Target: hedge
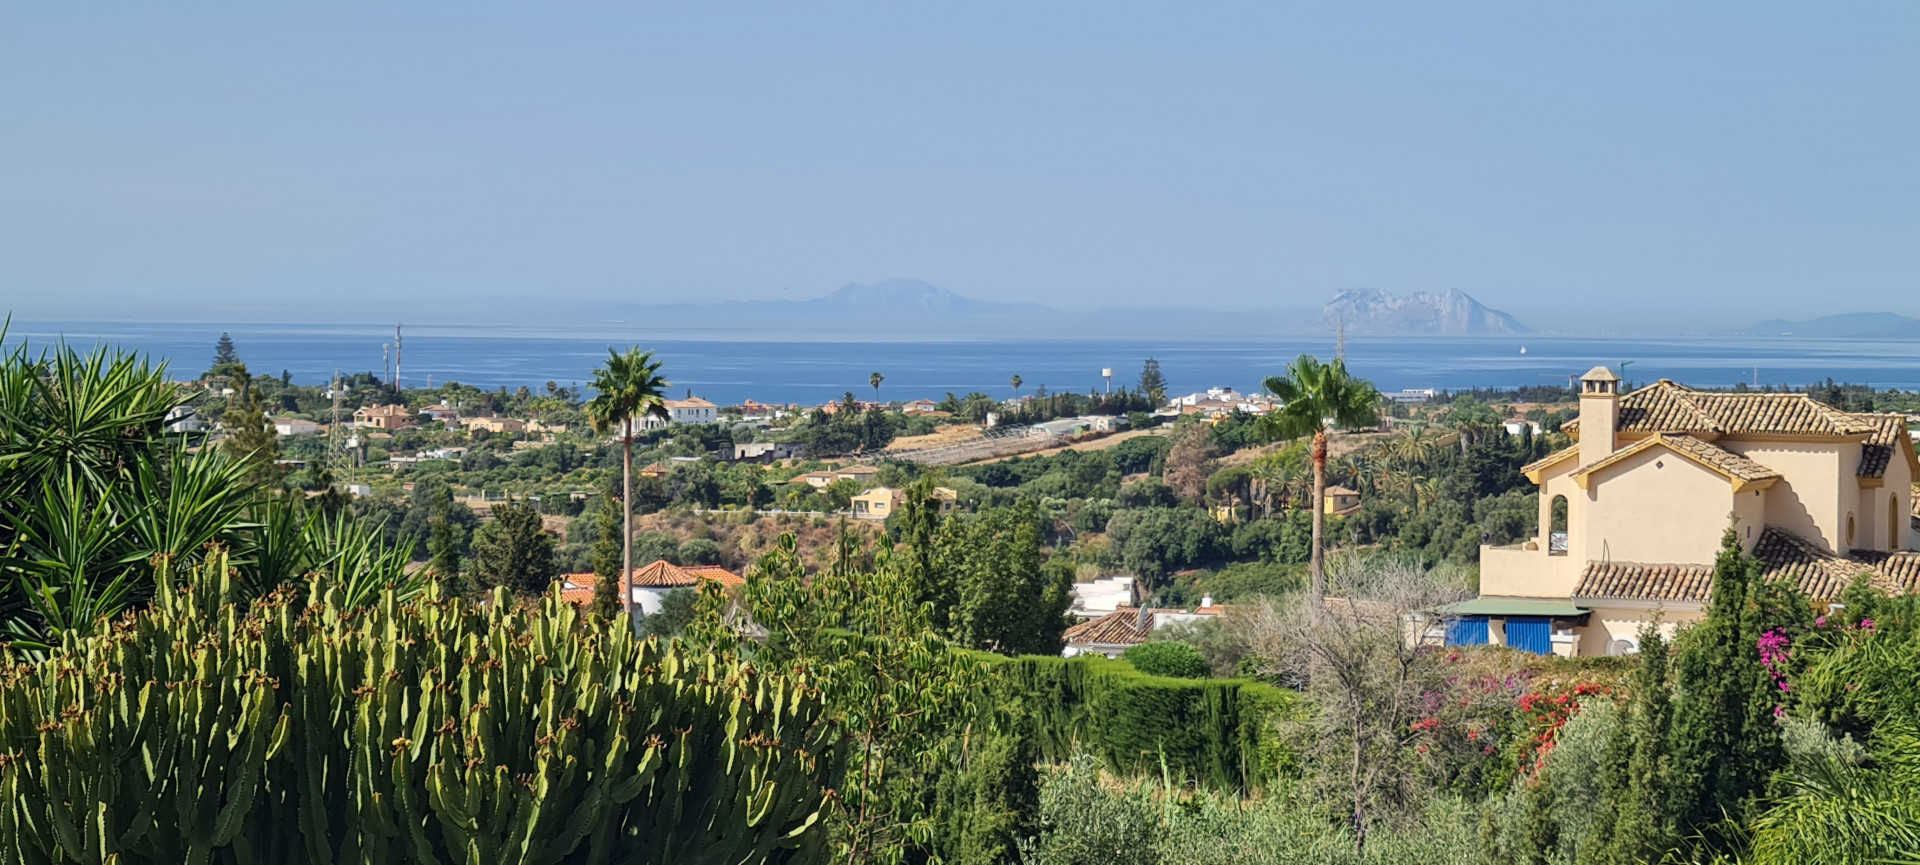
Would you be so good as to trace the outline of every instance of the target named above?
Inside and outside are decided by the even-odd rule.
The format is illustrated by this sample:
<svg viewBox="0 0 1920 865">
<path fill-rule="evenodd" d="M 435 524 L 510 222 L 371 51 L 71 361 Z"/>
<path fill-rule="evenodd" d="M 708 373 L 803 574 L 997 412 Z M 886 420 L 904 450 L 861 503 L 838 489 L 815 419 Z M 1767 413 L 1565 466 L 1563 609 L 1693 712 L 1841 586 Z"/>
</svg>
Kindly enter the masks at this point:
<svg viewBox="0 0 1920 865">
<path fill-rule="evenodd" d="M 1291 749 L 1282 737 L 1278 722 L 1295 715 L 1298 708 L 1294 693 L 1259 682 L 1235 679 L 1183 679 L 1146 675 L 1127 664 L 1102 658 L 1008 657 L 977 653 L 996 673 L 997 699 L 1023 699 L 1033 714 L 1041 755 L 1050 761 L 1066 761 L 1079 752 L 1093 754 L 1115 773 L 1132 775 L 1161 772 L 1217 789 L 1254 790 L 1296 768 Z"/>
</svg>

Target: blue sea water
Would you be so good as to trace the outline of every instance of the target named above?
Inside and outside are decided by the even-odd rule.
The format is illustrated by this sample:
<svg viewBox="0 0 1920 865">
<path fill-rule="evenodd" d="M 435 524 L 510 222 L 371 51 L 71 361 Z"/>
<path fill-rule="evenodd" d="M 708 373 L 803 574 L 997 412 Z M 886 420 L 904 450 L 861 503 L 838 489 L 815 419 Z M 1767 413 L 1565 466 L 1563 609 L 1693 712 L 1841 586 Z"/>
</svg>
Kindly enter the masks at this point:
<svg viewBox="0 0 1920 865">
<path fill-rule="evenodd" d="M 639 339 L 605 325 L 573 332 L 492 327 L 409 326 L 405 333 L 403 382 L 410 387 L 453 380 L 486 388 L 583 384 L 610 347 L 637 342 L 658 353 L 677 394 L 689 391 L 725 405 L 742 401 L 817 403 L 851 392 L 870 397 L 869 373 L 883 373 L 882 396 L 891 399 L 938 398 L 948 392 L 1011 395 L 1010 376 L 1021 375 L 1025 394 L 1037 389 L 1088 391 L 1103 387 L 1101 368 L 1113 368 L 1115 388 L 1135 382 L 1144 358 L 1157 358 L 1172 392 L 1183 393 L 1223 385 L 1250 392 L 1303 351 L 1329 357 L 1334 349 L 1331 338 L 1283 337 L 1267 340 L 1184 338 L 1096 341 L 978 341 L 896 340 L 812 342 L 757 338 L 749 334 Z M 1595 365 L 1628 362 L 1626 378 L 1639 383 L 1668 378 L 1698 386 L 1727 386 L 1740 382 L 1802 385 L 1827 379 L 1920 390 L 1920 341 L 1860 341 L 1738 337 L 1630 338 L 1520 337 L 1350 338 L 1345 346 L 1348 365 L 1384 390 L 1516 386 L 1560 382 Z M 335 371 L 382 371 L 382 345 L 394 341 L 391 328 L 354 325 L 317 325 L 43 322 L 15 320 L 6 341 L 45 345 L 62 338 L 73 345 L 116 344 L 168 360 L 176 377 L 192 378 L 210 365 L 215 340 L 225 330 L 256 374 L 290 373 L 297 383 L 322 383 Z"/>
</svg>

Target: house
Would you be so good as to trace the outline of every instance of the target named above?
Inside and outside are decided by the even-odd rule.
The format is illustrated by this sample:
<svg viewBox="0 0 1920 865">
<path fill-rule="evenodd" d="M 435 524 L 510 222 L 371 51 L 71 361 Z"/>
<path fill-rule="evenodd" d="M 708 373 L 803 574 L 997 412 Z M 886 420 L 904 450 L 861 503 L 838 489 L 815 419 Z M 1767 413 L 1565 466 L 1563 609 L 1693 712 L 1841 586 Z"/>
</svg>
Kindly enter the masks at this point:
<svg viewBox="0 0 1920 865">
<path fill-rule="evenodd" d="M 635 474 L 641 477 L 650 478 L 664 478 L 668 473 L 670 469 L 661 463 L 656 461 L 636 471 Z"/>
<path fill-rule="evenodd" d="M 1088 416 L 1083 419 L 1087 429 L 1092 432 L 1103 433 L 1109 433 L 1116 432 L 1126 427 L 1129 422 L 1127 418 L 1116 416 Z"/>
<path fill-rule="evenodd" d="M 629 588 L 638 612 L 647 616 L 658 613 L 667 594 L 677 589 L 698 589 L 707 582 L 716 582 L 729 591 L 745 584 L 745 579 L 721 567 L 706 565 L 679 566 L 660 560 L 634 570 Z M 590 572 L 560 576 L 563 598 L 583 607 L 591 603 L 597 576 Z"/>
<path fill-rule="evenodd" d="M 1337 516 L 1348 516 L 1358 511 L 1360 507 L 1360 495 L 1357 491 L 1338 485 L 1327 486 L 1324 492 L 1323 503 L 1326 514 Z"/>
<path fill-rule="evenodd" d="M 1075 582 L 1071 588 L 1073 595 L 1069 613 L 1082 620 L 1102 617 L 1110 614 L 1125 606 L 1131 606 L 1139 600 L 1136 595 L 1138 584 L 1134 575 L 1112 575 L 1085 582 Z"/>
<path fill-rule="evenodd" d="M 939 403 L 928 399 L 921 399 L 906 402 L 902 404 L 902 412 L 906 414 L 929 413 L 937 411 Z"/>
<path fill-rule="evenodd" d="M 1519 436 L 1529 433 L 1536 436 L 1541 434 L 1542 428 L 1540 423 L 1523 418 L 1516 417 L 1503 421 L 1503 425 L 1507 434 L 1511 436 Z"/>
<path fill-rule="evenodd" d="M 278 436 L 285 436 L 319 433 L 320 426 L 312 421 L 294 418 L 273 418 L 271 422 Z"/>
<path fill-rule="evenodd" d="M 1175 623 L 1198 621 L 1224 614 L 1223 608 L 1213 604 L 1211 597 L 1204 597 L 1201 606 L 1194 610 L 1121 606 L 1110 614 L 1072 626 L 1064 633 L 1065 645 L 1062 655 L 1069 658 L 1085 654 L 1098 654 L 1115 659 L 1129 648 L 1147 642 L 1153 631 Z"/>
<path fill-rule="evenodd" d="M 876 467 L 865 465 L 854 465 L 834 470 L 831 473 L 833 480 L 852 480 L 863 485 L 871 483 L 879 472 Z"/>
<path fill-rule="evenodd" d="M 905 500 L 904 491 L 896 488 L 878 487 L 851 498 L 853 516 L 858 519 L 884 520 L 900 507 Z M 938 510 L 942 515 L 951 512 L 957 503 L 957 492 L 944 487 L 935 487 L 932 492 L 932 499 L 939 503 Z"/>
<path fill-rule="evenodd" d="M 391 430 L 413 427 L 417 420 L 417 415 L 404 405 L 391 404 L 387 405 L 364 407 L 354 410 L 354 426 Z"/>
<path fill-rule="evenodd" d="M 435 422 L 442 422 L 447 424 L 448 429 L 457 429 L 460 418 L 458 411 L 444 399 L 439 404 L 428 406 L 420 410 L 420 414 Z"/>
<path fill-rule="evenodd" d="M 184 405 L 178 405 L 168 411 L 163 421 L 164 427 L 168 433 L 178 433 L 201 432 L 209 429 L 210 425 L 204 418 L 200 417 L 192 407 Z"/>
<path fill-rule="evenodd" d="M 483 416 L 464 419 L 461 423 L 468 431 L 486 433 L 502 433 L 513 434 L 525 431 L 526 425 L 524 421 L 500 416 Z"/>
<path fill-rule="evenodd" d="M 804 445 L 796 442 L 751 442 L 749 443 L 738 443 L 733 446 L 732 462 L 749 462 L 770 463 L 776 460 L 794 458 L 803 455 Z"/>
<path fill-rule="evenodd" d="M 1536 651 L 1557 651 L 1560 642 L 1573 654 L 1620 654 L 1637 650 L 1638 630 L 1657 613 L 1666 629 L 1699 619 L 1711 589 L 1712 566 L 1730 519 L 1740 547 L 1759 558 L 1767 577 L 1792 579 L 1812 599 L 1831 602 L 1854 577 L 1862 575 L 1889 592 L 1912 592 L 1920 578 L 1920 554 L 1914 554 L 1913 483 L 1920 473 L 1903 417 L 1842 412 L 1802 394 L 1697 392 L 1668 380 L 1622 395 L 1617 374 L 1598 366 L 1581 378 L 1579 417 L 1563 427 L 1576 443 L 1522 469 L 1540 489 L 1539 536 L 1523 543 L 1481 550 L 1481 597 L 1454 609 L 1447 641 L 1504 643 Z"/>
</svg>

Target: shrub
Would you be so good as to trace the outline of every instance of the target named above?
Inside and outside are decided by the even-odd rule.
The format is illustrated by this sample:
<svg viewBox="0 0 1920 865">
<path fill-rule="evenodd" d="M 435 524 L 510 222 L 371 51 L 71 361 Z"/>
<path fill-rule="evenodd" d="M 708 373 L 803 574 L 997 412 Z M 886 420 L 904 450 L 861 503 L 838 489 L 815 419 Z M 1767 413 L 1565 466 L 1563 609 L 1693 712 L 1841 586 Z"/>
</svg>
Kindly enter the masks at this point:
<svg viewBox="0 0 1920 865">
<path fill-rule="evenodd" d="M 1197 648 L 1185 642 L 1171 641 L 1156 641 L 1142 644 L 1127 650 L 1121 657 L 1138 670 L 1149 675 L 1191 679 L 1207 679 L 1211 672 L 1208 663 Z"/>
</svg>

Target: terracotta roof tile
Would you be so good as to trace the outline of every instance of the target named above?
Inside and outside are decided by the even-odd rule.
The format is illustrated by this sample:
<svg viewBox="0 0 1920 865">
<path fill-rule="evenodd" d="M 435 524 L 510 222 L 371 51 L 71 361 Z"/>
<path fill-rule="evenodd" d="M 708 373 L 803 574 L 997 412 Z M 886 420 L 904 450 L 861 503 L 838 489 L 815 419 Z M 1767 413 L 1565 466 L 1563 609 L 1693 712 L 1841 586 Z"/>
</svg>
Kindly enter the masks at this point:
<svg viewBox="0 0 1920 865">
<path fill-rule="evenodd" d="M 745 579 L 719 566 L 677 566 L 662 560 L 635 570 L 632 585 L 637 588 L 689 588 L 698 586 L 704 580 L 716 581 L 728 589 L 745 583 Z M 572 587 L 563 587 L 562 594 L 565 599 L 583 605 L 591 602 L 598 577 L 592 573 L 564 574 L 559 578 Z"/>
<path fill-rule="evenodd" d="M 1703 601 L 1710 595 L 1712 568 L 1708 566 L 1648 564 L 1590 561 L 1571 595 L 1576 600 L 1670 600 Z"/>
<path fill-rule="evenodd" d="M 1579 450 L 1578 443 L 1554 452 L 1539 460 L 1523 466 L 1521 470 L 1523 474 L 1530 474 L 1553 465 L 1566 458 L 1577 457 Z"/>
<path fill-rule="evenodd" d="M 1863 445 L 1861 462 L 1856 475 L 1863 477 L 1884 477 L 1886 470 L 1898 447 L 1912 448 L 1905 419 L 1897 415 L 1868 416 L 1876 423 L 1876 430 L 1870 439 Z"/>
<path fill-rule="evenodd" d="M 1672 433 L 1739 434 L 1763 433 L 1826 436 L 1843 436 L 1874 432 L 1879 424 L 1825 405 L 1806 394 L 1766 393 L 1702 393 L 1665 379 L 1620 397 L 1619 433 Z M 1567 426 L 1577 430 L 1577 419 Z"/>
<path fill-rule="evenodd" d="M 1140 609 L 1132 606 L 1120 606 L 1116 611 L 1105 616 L 1072 626 L 1063 634 L 1068 643 L 1114 645 L 1131 645 L 1145 643 L 1153 627 L 1153 610 L 1149 610 L 1145 629 L 1139 628 Z"/>
<path fill-rule="evenodd" d="M 1619 450 L 1579 470 L 1575 476 L 1588 475 L 1601 469 L 1618 463 L 1649 449 L 1662 446 L 1737 480 L 1752 482 L 1781 477 L 1776 471 L 1750 459 L 1688 435 L 1655 434 Z"/>
<path fill-rule="evenodd" d="M 1920 552 L 1859 552 L 1850 558 L 1834 555 L 1788 532 L 1769 527 L 1755 546 L 1754 554 L 1761 562 L 1765 580 L 1792 580 L 1807 597 L 1819 601 L 1833 601 L 1857 577 L 1865 574 L 1876 588 L 1892 594 L 1910 594 L 1920 587 Z M 1590 561 L 1572 594 L 1575 601 L 1622 600 L 1706 602 L 1711 596 L 1713 567 L 1706 565 L 1672 565 Z"/>
</svg>

